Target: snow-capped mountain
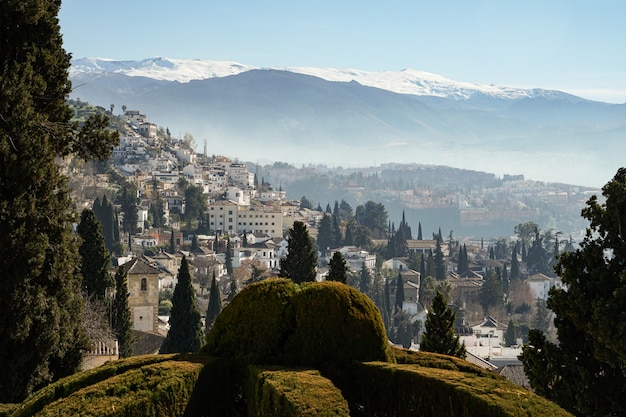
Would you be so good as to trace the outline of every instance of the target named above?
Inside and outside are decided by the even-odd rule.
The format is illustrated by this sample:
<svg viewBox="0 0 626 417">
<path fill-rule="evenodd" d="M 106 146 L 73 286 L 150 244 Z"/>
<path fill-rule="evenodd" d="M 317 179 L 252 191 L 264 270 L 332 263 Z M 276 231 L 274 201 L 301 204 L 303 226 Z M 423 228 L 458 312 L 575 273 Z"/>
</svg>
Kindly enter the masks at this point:
<svg viewBox="0 0 626 417">
<path fill-rule="evenodd" d="M 563 92 L 538 89 L 521 89 L 457 82 L 432 74 L 413 70 L 377 72 L 343 69 L 295 68 L 257 68 L 232 62 L 155 58 L 139 61 L 121 61 L 88 58 L 73 60 L 69 76 L 74 86 L 71 96 L 109 109 L 112 103 L 117 111 L 125 106 L 148 115 L 148 120 L 179 134 L 190 132 L 200 146 L 205 139 L 210 152 L 255 161 L 260 159 L 348 166 L 362 166 L 387 162 L 438 164 L 503 174 L 523 174 L 532 179 L 596 186 L 606 183 L 623 164 L 626 151 L 626 106 L 586 100 Z"/>
<path fill-rule="evenodd" d="M 256 69 L 272 69 L 314 76 L 328 81 L 339 82 L 348 82 L 355 81 L 365 86 L 373 87 L 401 94 L 409 94 L 419 96 L 428 96 L 466 100 L 478 95 L 483 95 L 498 99 L 513 100 L 526 98 L 560 96 L 566 94 L 557 91 L 540 89 L 522 89 L 455 81 L 432 73 L 410 69 L 398 71 L 384 71 L 376 72 L 351 69 L 318 68 L 310 67 L 281 67 L 261 68 L 230 62 L 189 59 L 171 59 L 158 57 L 135 61 L 119 61 L 110 59 L 92 58 L 76 59 L 72 61 L 71 76 L 77 76 L 83 73 L 112 73 L 138 77 L 145 77 L 158 80 L 185 82 L 234 75 Z"/>
</svg>

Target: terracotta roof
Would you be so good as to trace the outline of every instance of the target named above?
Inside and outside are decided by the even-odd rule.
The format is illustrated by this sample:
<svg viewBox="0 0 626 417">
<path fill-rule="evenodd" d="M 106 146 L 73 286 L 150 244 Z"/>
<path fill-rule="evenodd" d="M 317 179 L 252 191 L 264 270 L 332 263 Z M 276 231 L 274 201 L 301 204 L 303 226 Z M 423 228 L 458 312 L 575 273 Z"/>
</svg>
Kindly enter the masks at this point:
<svg viewBox="0 0 626 417">
<path fill-rule="evenodd" d="M 124 268 L 125 273 L 129 273 L 141 275 L 152 274 L 158 274 L 161 272 L 154 267 L 150 266 L 149 264 L 139 258 L 135 258 L 130 261 L 120 266 Z"/>
</svg>

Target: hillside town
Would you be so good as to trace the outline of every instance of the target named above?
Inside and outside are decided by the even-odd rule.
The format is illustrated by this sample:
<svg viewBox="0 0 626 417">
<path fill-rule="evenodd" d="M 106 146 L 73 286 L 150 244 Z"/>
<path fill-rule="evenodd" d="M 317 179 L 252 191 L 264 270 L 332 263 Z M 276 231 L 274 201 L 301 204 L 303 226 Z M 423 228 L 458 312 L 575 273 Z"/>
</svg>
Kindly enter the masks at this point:
<svg viewBox="0 0 626 417">
<path fill-rule="evenodd" d="M 142 336 L 137 346 L 137 354 L 158 351 L 160 341 L 167 332 L 171 293 L 177 283 L 177 274 L 183 257 L 189 260 L 199 311 L 206 312 L 211 276 L 218 281 L 221 301 L 225 304 L 242 288 L 252 282 L 279 275 L 280 261 L 288 252 L 288 231 L 297 221 L 305 224 L 312 239 L 318 243 L 317 281 L 325 281 L 332 256 L 339 251 L 349 269 L 348 282 L 365 292 L 383 309 L 383 292 L 388 292 L 390 306 L 398 306 L 398 311 L 386 320 L 390 341 L 417 350 L 429 305 L 435 290 L 442 290 L 457 313 L 455 331 L 466 348 L 469 360 L 486 368 L 514 374 L 513 379 L 524 380 L 521 364 L 517 358 L 529 328 L 540 322 L 543 330 L 552 331 L 550 312 L 544 307 L 551 287 L 561 287 L 560 279 L 547 271 L 536 272 L 523 261 L 519 241 L 512 255 L 519 258 L 518 270 L 514 273 L 510 251 L 503 250 L 504 246 L 515 247 L 515 242 L 494 242 L 499 255 L 494 257 L 494 244 L 470 240 L 458 241 L 441 236 L 430 239 L 408 232 L 404 252 L 388 256 L 380 248 L 388 244 L 394 232 L 369 237 L 365 246 L 346 241 L 351 225 L 349 216 L 334 217 L 340 234 L 339 246 L 320 247 L 324 218 L 336 216 L 337 210 L 314 208 L 302 201 L 287 199 L 285 189 L 275 189 L 241 163 L 223 156 L 195 153 L 190 135 L 176 140 L 138 111 L 126 110 L 122 117 L 124 133 L 109 162 L 111 172 L 116 172 L 118 180 L 133 184 L 136 191 L 136 223 L 132 234 L 125 230 L 123 208 L 118 204 L 118 228 L 123 231 L 119 241 L 125 242 L 115 264 L 123 265 L 128 275 L 133 328 Z M 120 186 L 112 181 L 115 175 L 97 174 L 92 178 L 83 178 L 82 186 L 89 191 L 100 190 L 90 196 L 101 200 L 100 192 L 114 202 Z M 193 206 L 183 191 L 191 185 L 201 191 L 204 207 L 192 224 L 186 213 Z M 507 280 L 507 290 L 496 291 L 495 300 L 487 302 L 486 282 L 490 286 L 496 272 L 500 281 Z M 432 262 L 438 251 L 443 255 L 444 277 L 425 269 L 425 263 Z M 163 217 L 156 228 L 154 205 L 158 203 Z M 86 198 L 82 206 L 91 207 L 95 200 Z M 341 202 L 342 211 L 353 211 L 346 202 Z M 403 321 L 411 329 L 408 333 L 400 331 Z M 461 267 L 459 263 L 464 254 L 466 266 Z M 111 353 L 105 349 L 100 351 L 105 356 Z"/>
</svg>

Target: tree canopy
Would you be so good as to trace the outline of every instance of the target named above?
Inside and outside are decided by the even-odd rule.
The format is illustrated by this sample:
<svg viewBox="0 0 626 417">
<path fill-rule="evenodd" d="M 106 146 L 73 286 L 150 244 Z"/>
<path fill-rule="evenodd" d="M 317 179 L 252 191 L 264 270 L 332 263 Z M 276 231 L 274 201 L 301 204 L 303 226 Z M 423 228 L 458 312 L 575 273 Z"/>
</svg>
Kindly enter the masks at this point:
<svg viewBox="0 0 626 417">
<path fill-rule="evenodd" d="M 81 274 L 83 278 L 83 288 L 89 295 L 101 300 L 105 298 L 106 290 L 114 286 L 114 281 L 109 273 L 109 269 L 111 265 L 111 257 L 105 245 L 101 224 L 96 217 L 93 211 L 89 209 L 84 209 L 81 214 L 80 221 L 77 227 L 77 233 L 81 238 L 81 242 L 79 248 L 79 252 L 81 259 Z"/>
<path fill-rule="evenodd" d="M 343 256 L 340 251 L 338 251 L 333 254 L 329 263 L 329 271 L 328 275 L 326 279 L 329 281 L 336 281 L 344 283 L 348 282 L 347 281 L 347 275 L 349 269 Z"/>
<path fill-rule="evenodd" d="M 531 385 L 535 391 L 578 415 L 585 416 L 626 415 L 626 409 L 623 399 L 626 382 L 626 322 L 623 318 L 626 310 L 626 244 L 622 230 L 622 224 L 626 224 L 626 168 L 620 168 L 613 179 L 603 187 L 602 192 L 606 201 L 602 204 L 595 194 L 587 202 L 581 216 L 590 222 L 586 235 L 578 250 L 561 254 L 555 269 L 565 285 L 561 288 L 553 288 L 550 292 L 547 305 L 555 314 L 554 324 L 557 330 L 559 344 L 551 343 L 539 329 L 529 331 L 529 344 L 523 347 L 522 360 Z"/>
<path fill-rule="evenodd" d="M 73 113 L 66 100 L 72 88 L 68 78 L 71 56 L 63 49 L 58 17 L 60 1 L 33 0 L 29 1 L 7 0 L 0 3 L 0 79 L 0 188 L 0 243 L 0 274 L 3 278 L 3 288 L 0 294 L 0 355 L 4 364 L 0 381 L 0 402 L 17 402 L 47 383 L 74 372 L 81 362 L 83 349 L 88 348 L 88 342 L 80 322 L 83 305 L 78 249 L 72 226 L 76 220 L 67 179 L 58 162 L 59 158 L 76 157 L 84 160 L 107 159 L 119 139 L 118 134 L 107 131 L 108 121 L 105 115 L 95 115 L 80 125 L 71 120 Z"/>
<path fill-rule="evenodd" d="M 201 317 L 196 305 L 195 297 L 195 292 L 192 286 L 192 282 L 187 258 L 183 256 L 178 274 L 178 280 L 172 298 L 172 308 L 169 321 L 170 328 L 166 337 L 160 349 L 160 353 L 171 353 L 194 352 L 198 351 L 201 347 L 203 331 L 201 324 Z"/>
<path fill-rule="evenodd" d="M 309 281 L 315 281 L 316 275 L 317 255 L 305 224 L 299 221 L 295 221 L 293 227 L 289 229 L 287 255 L 280 260 L 280 277 L 289 278 L 297 283 Z"/>
<path fill-rule="evenodd" d="M 445 297 L 441 292 L 437 291 L 432 303 L 432 310 L 428 313 L 425 324 L 425 331 L 422 335 L 420 350 L 464 358 L 466 354 L 465 346 L 459 342 L 459 336 L 454 336 L 454 326 L 456 315 L 454 311 L 448 307 Z"/>
</svg>

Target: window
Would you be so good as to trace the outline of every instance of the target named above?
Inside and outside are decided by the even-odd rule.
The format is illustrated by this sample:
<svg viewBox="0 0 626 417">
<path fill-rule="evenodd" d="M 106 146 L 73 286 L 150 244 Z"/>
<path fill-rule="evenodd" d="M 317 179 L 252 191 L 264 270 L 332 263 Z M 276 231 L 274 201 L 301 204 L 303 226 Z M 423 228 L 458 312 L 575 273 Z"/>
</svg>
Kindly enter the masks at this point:
<svg viewBox="0 0 626 417">
<path fill-rule="evenodd" d="M 141 277 L 141 291 L 147 291 L 147 278 L 143 277 L 142 279 Z"/>
</svg>

